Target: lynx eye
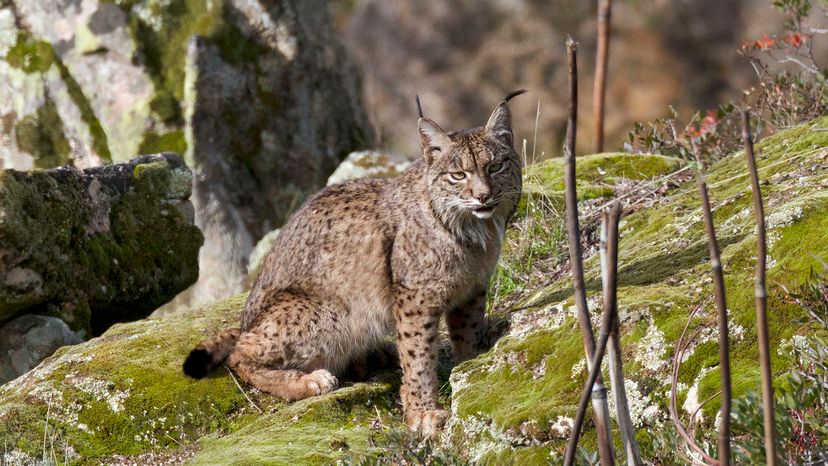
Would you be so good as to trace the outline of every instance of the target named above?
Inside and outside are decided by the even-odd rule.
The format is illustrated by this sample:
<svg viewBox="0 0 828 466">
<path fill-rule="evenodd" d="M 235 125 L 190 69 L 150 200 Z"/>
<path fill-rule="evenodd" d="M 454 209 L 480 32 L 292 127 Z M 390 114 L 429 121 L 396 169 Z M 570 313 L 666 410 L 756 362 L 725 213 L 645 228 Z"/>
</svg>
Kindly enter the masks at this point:
<svg viewBox="0 0 828 466">
<path fill-rule="evenodd" d="M 465 179 L 467 175 L 463 172 L 452 172 L 450 173 L 449 174 L 450 178 L 455 181 L 461 181 Z"/>
<path fill-rule="evenodd" d="M 495 173 L 500 171 L 504 167 L 504 163 L 502 162 L 499 162 L 491 164 L 488 167 L 488 172 L 491 173 Z"/>
</svg>

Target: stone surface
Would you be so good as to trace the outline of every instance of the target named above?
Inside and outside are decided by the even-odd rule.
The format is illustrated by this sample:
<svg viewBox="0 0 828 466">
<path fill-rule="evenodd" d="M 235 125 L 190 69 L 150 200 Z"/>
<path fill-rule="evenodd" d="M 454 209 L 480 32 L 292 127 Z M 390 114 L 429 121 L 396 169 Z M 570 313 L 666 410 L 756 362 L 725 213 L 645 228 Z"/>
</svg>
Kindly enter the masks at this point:
<svg viewBox="0 0 828 466">
<path fill-rule="evenodd" d="M 386 373 L 369 383 L 351 384 L 324 396 L 289 405 L 241 385 L 250 402 L 223 368 L 200 382 L 185 378 L 179 370 L 184 357 L 197 340 L 236 324 L 246 296 L 242 295 L 178 314 L 115 325 L 99 338 L 60 350 L 34 370 L 0 388 L 0 436 L 15 446 L 4 454 L 24 464 L 34 464 L 42 455 L 44 433 L 59 464 L 66 455 L 78 464 L 177 463 L 182 456 L 196 464 L 326 464 L 381 463 L 405 446 L 405 438 L 393 433 L 402 427 L 397 394 L 399 372 Z M 562 451 L 585 375 L 582 346 L 574 317 L 569 274 L 544 267 L 544 279 L 507 294 L 492 293 L 492 315 L 510 324 L 491 350 L 449 371 L 445 350 L 440 350 L 441 401 L 451 408 L 451 417 L 440 442 L 468 462 L 480 464 L 556 464 L 548 454 Z M 712 294 L 698 198 L 692 177 L 671 176 L 675 183 L 664 183 L 663 175 L 683 169 L 680 161 L 664 157 L 600 154 L 578 158 L 579 194 L 585 216 L 613 194 L 629 199 L 670 186 L 644 206 L 637 204 L 621 223 L 619 302 L 627 381 L 634 419 L 642 433 L 666 419 L 665 381 L 673 346 L 686 321 L 689 308 Z M 802 331 L 796 320 L 803 310 L 782 300 L 781 284 L 792 288 L 808 278 L 809 268 L 828 256 L 828 135 L 828 117 L 776 135 L 760 143 L 758 159 L 769 218 L 774 218 L 770 232 L 769 306 L 772 349 Z M 725 267 L 732 327 L 734 393 L 739 397 L 758 384 L 753 316 L 753 223 L 743 155 L 739 152 L 711 166 L 708 175 Z M 515 225 L 507 234 L 504 255 L 494 285 L 498 285 L 517 261 L 529 262 L 519 254 L 520 241 L 542 243 L 550 231 L 520 229 L 526 217 L 538 211 L 553 225 L 560 220 L 561 160 L 552 160 L 528 168 L 525 175 L 528 191 Z M 709 303 L 694 325 L 702 331 L 681 371 L 678 405 L 690 407 L 714 393 L 718 385 L 715 314 Z M 593 317 L 597 322 L 598 256 L 591 248 L 586 252 L 586 278 Z M 781 372 L 791 363 L 789 354 L 772 350 L 774 369 Z M 713 401 L 703 407 L 704 422 L 711 423 L 718 406 Z M 593 449 L 594 436 L 588 420 L 581 444 Z M 542 252 L 534 252 L 534 262 L 543 260 Z"/>
<path fill-rule="evenodd" d="M 245 283 L 248 257 L 257 241 L 267 232 L 280 225 L 306 195 L 323 186 L 328 176 L 348 153 L 371 143 L 371 130 L 360 104 L 356 72 L 332 31 L 326 3 L 322 0 L 273 2 L 262 0 L 74 0 L 56 3 L 52 0 L 0 0 L 0 137 L 0 168 L 30 169 L 69 165 L 82 168 L 130 158 L 135 154 L 172 151 L 183 155 L 195 174 L 193 198 L 196 222 L 206 236 L 200 259 L 203 274 L 197 286 L 177 303 L 206 301 L 241 291 Z"/>
<path fill-rule="evenodd" d="M 5 383 L 30 370 L 60 347 L 80 343 L 84 335 L 83 331 L 73 332 L 65 322 L 55 317 L 35 315 L 23 315 L 0 327 L 0 384 Z"/>
<path fill-rule="evenodd" d="M 365 177 L 393 177 L 399 175 L 411 162 L 406 158 L 397 154 L 374 150 L 367 150 L 350 153 L 340 164 L 327 180 L 328 185 Z"/>
<path fill-rule="evenodd" d="M 80 170 L 68 167 L 24 172 L 8 169 L 0 172 L 0 324 L 23 313 L 49 314 L 65 320 L 72 329 L 85 331 L 87 336 L 99 334 L 115 322 L 142 318 L 194 282 L 198 274 L 197 253 L 204 237 L 193 224 L 193 210 L 189 200 L 192 175 L 179 156 L 169 153 L 137 157 L 129 162 Z"/>
</svg>

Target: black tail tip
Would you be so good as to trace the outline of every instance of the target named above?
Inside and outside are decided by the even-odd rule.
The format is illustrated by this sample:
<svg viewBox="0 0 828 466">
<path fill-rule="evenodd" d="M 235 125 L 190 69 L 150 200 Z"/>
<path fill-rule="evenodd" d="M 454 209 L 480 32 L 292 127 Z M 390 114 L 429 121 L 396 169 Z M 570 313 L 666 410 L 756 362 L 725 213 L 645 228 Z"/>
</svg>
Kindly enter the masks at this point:
<svg viewBox="0 0 828 466">
<path fill-rule="evenodd" d="M 209 352 L 203 349 L 193 349 L 183 363 L 183 370 L 184 374 L 195 379 L 203 379 L 208 373 L 212 358 Z"/>
</svg>

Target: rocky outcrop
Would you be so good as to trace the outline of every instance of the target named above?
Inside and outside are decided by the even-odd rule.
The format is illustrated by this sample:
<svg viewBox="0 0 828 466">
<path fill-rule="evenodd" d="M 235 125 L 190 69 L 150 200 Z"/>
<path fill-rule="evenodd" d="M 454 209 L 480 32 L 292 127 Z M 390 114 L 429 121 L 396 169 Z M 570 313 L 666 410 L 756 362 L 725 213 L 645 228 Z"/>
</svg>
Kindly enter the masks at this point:
<svg viewBox="0 0 828 466">
<path fill-rule="evenodd" d="M 99 334 L 115 322 L 142 318 L 194 282 L 198 276 L 197 253 L 204 237 L 193 224 L 193 208 L 190 202 L 192 175 L 179 156 L 170 153 L 137 157 L 129 162 L 80 170 L 67 167 L 27 172 L 8 170 L 0 171 L 0 324 L 22 313 L 47 314 L 61 318 L 74 330 L 82 330 L 86 337 Z"/>
<path fill-rule="evenodd" d="M 407 448 L 398 403 L 399 372 L 381 374 L 369 383 L 343 382 L 343 389 L 289 405 L 236 382 L 224 368 L 200 382 L 187 378 L 179 371 L 185 355 L 202 337 L 236 324 L 245 300 L 244 294 L 177 314 L 117 325 L 93 340 L 61 350 L 26 375 L 0 387 L 0 438 L 10 439 L 6 458 L 32 465 L 42 457 L 45 435 L 48 455 L 79 464 L 119 463 L 272 464 L 392 463 L 387 457 Z M 478 464 L 550 464 L 550 453 L 562 450 L 585 376 L 583 350 L 572 308 L 571 283 L 564 264 L 543 268 L 541 280 L 507 286 L 518 265 L 532 266 L 557 255 L 566 238 L 558 235 L 562 184 L 560 159 L 526 168 L 526 192 L 492 286 L 491 314 L 510 325 L 491 350 L 450 370 L 445 348 L 440 349 L 440 400 L 452 409 L 441 443 L 464 460 Z M 664 422 L 669 359 L 691 307 L 712 294 L 701 215 L 693 178 L 679 160 L 665 157 L 600 154 L 578 158 L 579 195 L 585 216 L 613 195 L 632 201 L 621 225 L 619 302 L 627 384 L 633 419 L 642 431 Z M 773 368 L 781 372 L 792 363 L 790 354 L 775 351 L 802 330 L 796 318 L 803 310 L 783 299 L 780 284 L 792 288 L 806 280 L 810 267 L 828 256 L 828 189 L 828 132 L 828 118 L 775 135 L 758 145 L 760 168 L 770 231 L 769 307 Z M 708 175 L 722 250 L 731 313 L 733 386 L 736 397 L 757 386 L 752 275 L 755 236 L 743 155 L 736 153 L 710 166 Z M 699 336 L 682 365 L 678 406 L 692 407 L 716 392 L 718 386 L 715 312 L 709 304 L 695 323 Z M 586 278 L 594 317 L 597 322 L 598 259 L 594 249 L 586 248 Z M 409 461 L 440 451 L 413 444 Z M 711 423 L 718 408 L 713 400 L 701 409 L 705 422 Z M 587 423 L 583 444 L 595 438 Z M 532 229 L 531 216 L 548 222 Z M 584 219 L 585 231 L 595 224 Z M 526 244 L 534 248 L 524 256 Z"/>
<path fill-rule="evenodd" d="M 61 347 L 82 342 L 83 331 L 73 332 L 65 322 L 55 317 L 28 314 L 18 317 L 0 328 L 0 384 L 7 382 L 35 367 L 41 361 Z"/>
<path fill-rule="evenodd" d="M 202 274 L 197 286 L 179 302 L 210 300 L 240 291 L 245 283 L 248 256 L 259 238 L 282 222 L 307 194 L 323 186 L 329 174 L 348 153 L 370 143 L 372 135 L 360 103 L 356 73 L 333 34 L 325 1 L 213 0 L 145 0 L 131 1 L 75 0 L 58 6 L 51 0 L 0 0 L 0 133 L 0 168 L 30 169 L 69 165 L 84 167 L 125 160 L 137 153 L 176 152 L 183 155 L 195 174 L 193 198 L 197 225 L 204 231 L 205 243 L 200 259 Z"/>
</svg>

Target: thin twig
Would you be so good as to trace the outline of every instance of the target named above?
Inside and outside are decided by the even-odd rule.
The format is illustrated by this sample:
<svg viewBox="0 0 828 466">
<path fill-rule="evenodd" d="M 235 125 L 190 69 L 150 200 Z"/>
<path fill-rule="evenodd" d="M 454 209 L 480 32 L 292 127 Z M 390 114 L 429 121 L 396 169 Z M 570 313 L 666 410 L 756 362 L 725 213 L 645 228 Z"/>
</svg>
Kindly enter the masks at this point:
<svg viewBox="0 0 828 466">
<path fill-rule="evenodd" d="M 263 410 L 255 404 L 252 400 L 243 389 L 234 375 L 230 369 L 230 368 L 225 365 L 225 368 L 239 390 L 247 400 L 251 406 L 257 410 L 260 414 L 263 413 Z"/>
<path fill-rule="evenodd" d="M 47 411 L 45 419 L 44 427 L 43 450 L 42 455 L 42 459 L 44 462 L 48 459 L 46 458 L 47 444 L 47 438 L 49 423 L 48 425 L 51 406 L 52 397 L 50 393 L 48 404 L 47 402 Z"/>
<path fill-rule="evenodd" d="M 593 100 L 594 134 L 595 153 L 599 153 L 603 151 L 604 139 L 604 127 L 605 105 L 610 33 L 611 0 L 601 0 L 599 4 L 597 22 L 598 36 L 596 56 L 596 65 L 594 81 Z"/>
<path fill-rule="evenodd" d="M 694 316 L 698 312 L 703 308 L 704 303 L 701 303 L 693 309 L 676 344 L 676 352 L 673 359 L 673 367 L 671 377 L 671 394 L 670 403 L 668 409 L 677 431 L 684 441 L 687 446 L 701 456 L 708 465 L 715 466 L 719 465 L 719 461 L 707 454 L 702 448 L 698 446 L 693 438 L 689 434 L 679 418 L 677 404 L 677 390 L 679 370 L 684 351 L 690 342 L 685 342 L 685 337 Z"/>
<path fill-rule="evenodd" d="M 731 377 L 730 366 L 728 321 L 725 290 L 722 267 L 706 182 L 702 170 L 702 164 L 694 139 L 692 142 L 693 153 L 699 165 L 697 176 L 697 182 L 705 226 L 714 285 L 714 290 L 718 317 L 720 372 L 720 379 L 722 395 L 721 404 L 721 419 L 718 438 L 719 452 L 719 463 L 723 466 L 728 466 L 730 462 L 730 418 L 732 397 L 731 392 Z"/>
<path fill-rule="evenodd" d="M 588 363 L 593 359 L 595 343 L 588 310 L 580 241 L 580 230 L 578 221 L 575 148 L 577 125 L 578 90 L 577 81 L 577 43 L 569 36 L 566 42 L 568 61 L 569 89 L 569 111 L 564 152 L 565 163 L 564 172 L 566 217 L 571 269 L 573 280 L 575 299 L 582 338 Z M 606 398 L 606 393 L 600 373 L 599 366 L 593 400 L 595 412 L 595 420 L 601 464 L 607 466 L 614 464 L 612 448 L 608 406 Z M 574 434 L 574 441 L 577 446 L 578 434 Z M 588 370 L 594 369 L 588 365 Z"/>
<path fill-rule="evenodd" d="M 719 390 L 700 403 L 699 405 L 690 416 L 690 423 L 691 425 L 695 423 L 695 418 L 701 410 L 706 404 L 714 399 L 722 393 L 721 390 Z"/>
<path fill-rule="evenodd" d="M 578 408 L 568 443 L 565 457 L 564 466 L 571 466 L 574 462 L 575 454 L 580 433 L 583 423 L 585 414 L 590 397 L 599 388 L 595 385 L 598 377 L 601 371 L 601 364 L 607 345 L 611 331 L 612 323 L 613 305 L 605 305 L 601 322 L 599 339 L 590 365 L 591 367 L 588 378 L 581 395 Z"/>
<path fill-rule="evenodd" d="M 643 464 L 641 459 L 640 450 L 635 437 L 635 429 L 631 419 L 624 381 L 623 366 L 621 354 L 622 350 L 620 340 L 620 320 L 618 316 L 616 297 L 617 293 L 618 243 L 618 226 L 622 211 L 620 203 L 616 202 L 603 211 L 601 227 L 601 243 L 600 248 L 602 277 L 604 296 L 604 305 L 612 308 L 612 323 L 610 339 L 607 348 L 610 378 L 610 383 L 616 407 L 616 417 L 625 451 L 628 465 L 637 466 Z"/>
<path fill-rule="evenodd" d="M 745 145 L 745 152 L 751 180 L 752 194 L 757 230 L 757 261 L 755 283 L 755 295 L 757 328 L 762 385 L 766 461 L 769 466 L 776 465 L 776 441 L 773 385 L 772 374 L 769 352 L 769 343 L 767 317 L 767 295 L 765 282 L 766 268 L 766 230 L 761 193 L 749 125 L 749 115 L 743 111 L 742 125 L 743 137 Z"/>
</svg>

